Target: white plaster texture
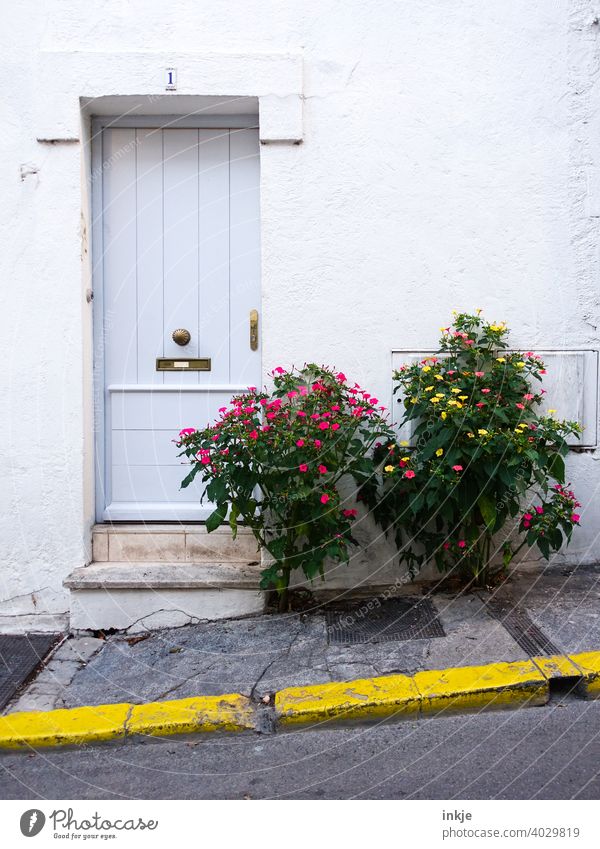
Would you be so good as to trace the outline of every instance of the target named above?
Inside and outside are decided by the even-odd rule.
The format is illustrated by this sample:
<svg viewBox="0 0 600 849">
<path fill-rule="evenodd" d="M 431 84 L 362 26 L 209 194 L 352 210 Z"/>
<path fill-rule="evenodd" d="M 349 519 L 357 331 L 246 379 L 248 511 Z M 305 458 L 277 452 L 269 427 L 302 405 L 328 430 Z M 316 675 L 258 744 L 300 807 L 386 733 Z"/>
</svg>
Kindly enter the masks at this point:
<svg viewBox="0 0 600 849">
<path fill-rule="evenodd" d="M 88 252 L 81 225 L 88 231 L 85 132 L 78 127 L 76 98 L 160 94 L 165 57 L 178 64 L 179 94 L 257 97 L 268 140 L 302 136 L 302 144 L 272 143 L 261 148 L 263 370 L 314 360 L 335 365 L 388 402 L 392 349 L 431 350 L 452 309 L 482 309 L 513 327 L 512 344 L 528 349 L 599 348 L 600 71 L 598 3 L 591 0 L 507 0 L 503 3 L 370 0 L 280 0 L 228 0 L 220 4 L 189 0 L 102 3 L 26 0 L 12 6 L 1 37 L 4 95 L 0 183 L 4 212 L 0 227 L 2 286 L 0 317 L 4 398 L 0 410 L 0 545 L 0 625 L 10 617 L 59 616 L 69 609 L 63 578 L 89 560 L 92 480 L 89 347 Z M 592 562 L 600 523 L 597 451 L 570 456 L 568 473 L 583 503 L 583 524 L 565 558 Z M 51 69 L 75 54 L 86 72 L 65 79 Z M 279 89 L 262 65 L 264 57 L 284 57 Z M 373 568 L 368 553 L 357 558 L 363 569 Z"/>
</svg>

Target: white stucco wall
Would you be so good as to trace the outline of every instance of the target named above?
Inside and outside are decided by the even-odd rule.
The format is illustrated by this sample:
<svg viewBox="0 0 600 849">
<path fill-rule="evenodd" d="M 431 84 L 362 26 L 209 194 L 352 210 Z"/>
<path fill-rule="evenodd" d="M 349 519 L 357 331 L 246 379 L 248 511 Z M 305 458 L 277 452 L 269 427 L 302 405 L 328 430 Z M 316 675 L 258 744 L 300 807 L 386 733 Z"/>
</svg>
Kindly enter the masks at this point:
<svg viewBox="0 0 600 849">
<path fill-rule="evenodd" d="M 383 398 L 389 398 L 391 349 L 431 349 L 451 310 L 479 308 L 513 327 L 512 343 L 530 349 L 599 348 L 598 260 L 600 200 L 599 24 L 593 23 L 600 4 L 591 0 L 506 0 L 502 3 L 383 0 L 225 0 L 174 0 L 167 9 L 157 0 L 104 2 L 26 0 L 13 6 L 2 37 L 4 111 L 0 184 L 4 215 L 1 224 L 3 400 L 0 410 L 1 507 L 0 627 L 6 627 L 6 616 L 62 613 L 68 606 L 61 579 L 88 559 L 87 534 L 91 520 L 90 381 L 85 265 L 82 270 L 81 215 L 86 209 L 77 108 L 64 95 L 127 95 L 160 93 L 165 55 L 176 56 L 181 92 L 262 96 L 261 121 L 278 123 L 271 138 L 293 138 L 301 121 L 293 62 L 273 80 L 261 61 L 246 62 L 241 78 L 232 60 L 217 56 L 303 55 L 303 143 L 275 143 L 262 148 L 263 340 L 265 368 L 313 360 L 334 364 Z M 570 457 L 569 472 L 584 505 L 584 527 L 576 535 L 568 559 L 594 560 L 599 518 L 597 451 Z M 67 79 L 43 72 L 49 54 L 77 54 L 84 70 Z"/>
</svg>

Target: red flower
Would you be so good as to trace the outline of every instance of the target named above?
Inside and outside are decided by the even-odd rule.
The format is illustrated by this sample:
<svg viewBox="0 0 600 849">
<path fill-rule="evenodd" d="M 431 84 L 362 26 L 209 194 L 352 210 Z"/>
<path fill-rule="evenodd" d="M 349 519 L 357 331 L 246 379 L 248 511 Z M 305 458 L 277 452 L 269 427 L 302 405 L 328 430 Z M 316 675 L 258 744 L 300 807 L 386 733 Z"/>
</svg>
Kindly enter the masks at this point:
<svg viewBox="0 0 600 849">
<path fill-rule="evenodd" d="M 299 465 L 299 471 L 304 473 L 308 471 L 308 465 L 304 463 Z"/>
<path fill-rule="evenodd" d="M 320 499 L 321 503 L 323 504 L 327 504 L 330 499 L 330 496 L 327 494 L 323 494 Z"/>
<path fill-rule="evenodd" d="M 415 472 L 412 470 L 407 470 L 404 474 L 403 476 L 406 478 L 411 479 L 415 477 Z"/>
<path fill-rule="evenodd" d="M 328 471 L 326 466 L 322 464 L 318 466 L 318 470 L 320 474 L 326 474 L 327 472 Z"/>
</svg>

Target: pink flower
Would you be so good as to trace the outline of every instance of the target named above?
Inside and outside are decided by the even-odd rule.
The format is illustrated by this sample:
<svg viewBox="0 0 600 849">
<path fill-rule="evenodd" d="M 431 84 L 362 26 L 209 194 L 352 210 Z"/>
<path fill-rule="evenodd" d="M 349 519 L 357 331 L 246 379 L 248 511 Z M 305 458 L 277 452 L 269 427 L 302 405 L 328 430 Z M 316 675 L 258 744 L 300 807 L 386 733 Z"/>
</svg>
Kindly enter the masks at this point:
<svg viewBox="0 0 600 849">
<path fill-rule="evenodd" d="M 285 372 L 285 371 L 282 367 L 278 366 L 273 369 L 273 373 L 282 374 L 286 373 Z"/>
<path fill-rule="evenodd" d="M 277 414 L 274 412 L 268 412 L 266 415 L 267 419 L 271 420 L 275 419 Z"/>
<path fill-rule="evenodd" d="M 293 390 L 287 393 L 287 397 L 291 399 L 297 396 L 298 394 L 298 392 Z"/>
<path fill-rule="evenodd" d="M 357 509 L 346 509 L 343 511 L 343 515 L 347 518 L 352 518 L 356 517 L 357 513 Z"/>
<path fill-rule="evenodd" d="M 341 409 L 339 405 L 334 405 L 331 407 L 331 411 L 337 412 L 338 411 Z"/>
<path fill-rule="evenodd" d="M 375 407 L 378 403 L 378 399 L 374 397 L 373 396 L 370 400 L 370 404 Z"/>
<path fill-rule="evenodd" d="M 256 440 L 258 437 L 258 433 L 256 430 L 252 430 L 248 435 L 250 439 Z"/>
<path fill-rule="evenodd" d="M 320 415 L 317 413 L 313 413 L 310 417 L 311 419 L 316 420 L 320 418 Z"/>
<path fill-rule="evenodd" d="M 415 477 L 415 472 L 411 470 L 407 470 L 404 474 L 403 476 L 408 479 L 411 479 Z"/>
<path fill-rule="evenodd" d="M 544 510 L 542 506 L 537 506 L 536 505 L 535 510 L 538 515 L 542 515 L 544 512 Z"/>
<path fill-rule="evenodd" d="M 303 418 L 306 417 L 307 414 L 303 411 L 299 411 L 301 410 L 297 411 L 296 415 Z"/>
<path fill-rule="evenodd" d="M 179 433 L 179 437 L 181 438 L 196 432 L 194 428 L 184 428 L 186 429 L 182 429 Z"/>
<path fill-rule="evenodd" d="M 463 549 L 464 548 L 466 547 L 466 543 L 465 540 L 459 540 L 457 544 L 459 548 Z"/>
<path fill-rule="evenodd" d="M 318 466 L 318 470 L 320 474 L 326 474 L 327 472 L 327 467 L 324 465 L 322 464 Z"/>
<path fill-rule="evenodd" d="M 220 407 L 218 411 L 219 413 L 223 413 L 226 412 L 227 408 L 225 407 Z"/>
<path fill-rule="evenodd" d="M 323 422 L 321 422 L 318 427 L 319 427 L 320 430 L 327 430 L 329 427 L 329 423 L 325 421 Z"/>
<path fill-rule="evenodd" d="M 479 408 L 481 408 L 485 406 L 485 403 L 483 402 L 477 402 L 475 406 Z"/>
<path fill-rule="evenodd" d="M 534 395 L 530 393 L 528 393 L 523 396 L 523 398 L 526 400 L 532 400 L 534 397 Z"/>
<path fill-rule="evenodd" d="M 299 471 L 304 473 L 308 471 L 308 465 L 304 463 L 299 465 Z"/>
<path fill-rule="evenodd" d="M 249 388 L 248 386 L 248 391 L 251 392 L 256 392 L 257 387 L 255 386 L 250 386 Z"/>
<path fill-rule="evenodd" d="M 480 371 L 477 371 L 473 374 L 475 374 L 475 376 L 479 378 L 484 377 L 484 372 Z"/>
<path fill-rule="evenodd" d="M 576 513 L 573 513 L 571 516 L 571 521 L 575 523 L 578 523 L 580 520 L 580 515 Z"/>
<path fill-rule="evenodd" d="M 303 447 L 305 443 L 303 439 L 298 439 L 296 442 L 296 446 L 299 447 Z"/>
<path fill-rule="evenodd" d="M 338 423 L 332 423 L 331 428 L 334 431 L 340 428 L 340 424 Z"/>
<path fill-rule="evenodd" d="M 342 382 L 346 381 L 346 377 L 344 373 L 340 372 L 336 375 L 338 381 Z"/>
<path fill-rule="evenodd" d="M 468 345 L 472 345 L 474 344 L 474 340 L 470 339 L 466 339 L 464 342 L 464 344 Z"/>
<path fill-rule="evenodd" d="M 463 469 L 462 465 L 457 465 L 459 464 L 455 465 L 451 468 L 456 472 L 460 472 L 464 470 Z"/>
<path fill-rule="evenodd" d="M 447 550 L 450 548 L 450 544 L 449 542 L 445 542 L 443 545 L 443 547 L 446 551 Z"/>
<path fill-rule="evenodd" d="M 207 455 L 201 457 L 201 463 L 204 465 L 208 465 L 210 462 L 210 457 Z"/>
<path fill-rule="evenodd" d="M 523 520 L 529 522 L 532 520 L 533 516 L 533 515 L 529 513 L 525 513 L 523 517 Z"/>
<path fill-rule="evenodd" d="M 320 499 L 321 503 L 323 504 L 327 504 L 330 499 L 329 495 L 325 494 L 323 494 Z"/>
<path fill-rule="evenodd" d="M 449 375 L 453 375 L 457 372 L 454 370 L 448 370 L 446 373 Z"/>
<path fill-rule="evenodd" d="M 488 388 L 484 388 L 480 391 L 484 394 L 488 394 L 492 391 Z"/>
<path fill-rule="evenodd" d="M 516 403 L 516 405 L 515 405 L 518 409 L 523 410 L 525 408 L 523 404 L 521 403 Z"/>
<path fill-rule="evenodd" d="M 319 439 L 315 439 L 314 442 L 315 447 L 320 448 L 322 444 L 320 440 Z"/>
</svg>

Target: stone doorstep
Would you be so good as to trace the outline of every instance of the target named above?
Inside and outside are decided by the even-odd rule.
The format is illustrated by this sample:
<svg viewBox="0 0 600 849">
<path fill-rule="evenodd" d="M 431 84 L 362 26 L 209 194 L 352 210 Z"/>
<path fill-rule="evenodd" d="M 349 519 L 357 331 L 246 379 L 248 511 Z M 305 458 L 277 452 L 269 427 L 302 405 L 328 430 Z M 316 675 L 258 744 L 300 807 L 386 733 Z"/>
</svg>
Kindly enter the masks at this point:
<svg viewBox="0 0 600 849">
<path fill-rule="evenodd" d="M 94 562 L 149 562 L 245 562 L 259 559 L 256 542 L 250 529 L 241 526 L 235 541 L 228 526 L 222 526 L 209 535 L 204 525 L 162 524 L 108 524 L 94 526 L 92 530 L 92 549 Z"/>
<path fill-rule="evenodd" d="M 259 562 L 237 561 L 239 562 L 205 562 L 197 563 L 175 562 L 93 562 L 88 566 L 76 568 L 64 581 L 64 586 L 71 590 L 116 589 L 214 589 L 237 589 L 258 591 L 259 587 L 261 566 Z"/>
<path fill-rule="evenodd" d="M 99 562 L 75 569 L 63 582 L 70 592 L 70 627 L 75 630 L 101 630 L 110 629 L 127 630 L 132 633 L 168 627 L 176 627 L 194 622 L 244 617 L 263 613 L 266 595 L 259 588 L 261 566 L 259 562 L 241 562 L 165 563 Z"/>
</svg>

